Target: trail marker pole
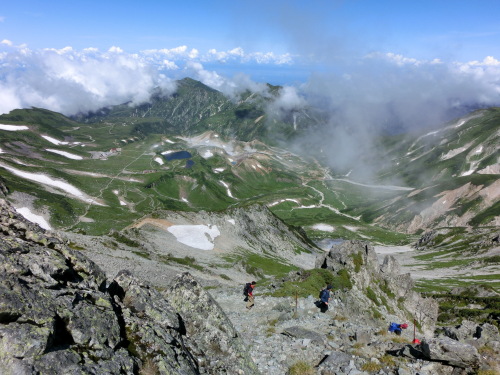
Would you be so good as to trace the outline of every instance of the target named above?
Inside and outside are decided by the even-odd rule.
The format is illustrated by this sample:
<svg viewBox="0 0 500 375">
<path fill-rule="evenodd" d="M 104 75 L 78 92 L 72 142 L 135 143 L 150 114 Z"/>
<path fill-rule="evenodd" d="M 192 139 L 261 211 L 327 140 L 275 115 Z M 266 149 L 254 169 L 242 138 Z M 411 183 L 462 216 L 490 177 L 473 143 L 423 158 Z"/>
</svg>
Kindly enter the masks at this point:
<svg viewBox="0 0 500 375">
<path fill-rule="evenodd" d="M 298 292 L 296 288 L 295 297 L 295 305 L 296 315 L 298 312 Z"/>
<path fill-rule="evenodd" d="M 415 342 L 416 336 L 416 320 L 414 317 L 414 323 L 413 321 L 414 325 L 414 335 L 413 342 Z"/>
</svg>

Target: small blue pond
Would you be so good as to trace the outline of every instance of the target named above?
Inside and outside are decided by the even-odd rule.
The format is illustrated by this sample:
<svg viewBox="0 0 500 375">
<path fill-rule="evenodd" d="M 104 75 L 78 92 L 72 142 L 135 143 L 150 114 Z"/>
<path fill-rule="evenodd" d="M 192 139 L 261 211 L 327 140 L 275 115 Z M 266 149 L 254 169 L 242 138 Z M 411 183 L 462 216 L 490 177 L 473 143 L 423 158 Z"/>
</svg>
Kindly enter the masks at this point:
<svg viewBox="0 0 500 375">
<path fill-rule="evenodd" d="M 183 159 L 187 159 L 192 157 L 192 155 L 190 152 L 186 151 L 179 151 L 175 152 L 163 155 L 164 157 L 167 161 L 174 160 Z"/>
</svg>

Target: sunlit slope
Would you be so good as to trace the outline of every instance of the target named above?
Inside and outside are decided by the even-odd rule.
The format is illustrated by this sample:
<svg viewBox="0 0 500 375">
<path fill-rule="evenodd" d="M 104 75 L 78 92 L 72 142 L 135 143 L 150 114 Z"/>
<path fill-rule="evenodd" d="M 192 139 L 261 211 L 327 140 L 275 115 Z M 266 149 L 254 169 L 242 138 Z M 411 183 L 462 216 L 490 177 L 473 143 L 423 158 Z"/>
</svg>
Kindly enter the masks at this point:
<svg viewBox="0 0 500 375">
<path fill-rule="evenodd" d="M 248 91 L 229 97 L 193 79 L 185 78 L 177 82 L 177 90 L 175 94 L 170 96 L 163 96 L 159 93 L 153 96 L 149 102 L 138 106 L 132 106 L 128 103 L 103 109 L 95 113 L 75 117 L 78 121 L 90 124 L 131 125 L 130 136 L 146 136 L 150 134 L 169 134 L 189 136 L 200 134 L 206 131 L 212 131 L 216 132 L 225 139 L 236 139 L 244 141 L 260 140 L 270 144 L 276 144 L 279 139 L 288 139 L 300 134 L 300 130 L 322 123 L 320 112 L 311 108 L 289 111 L 282 111 L 272 107 L 272 103 L 278 96 L 282 88 L 278 86 L 267 85 L 259 92 L 252 92 Z"/>
<path fill-rule="evenodd" d="M 414 188 L 414 190 L 374 205 L 368 210 L 364 207 L 351 206 L 350 211 L 362 214 L 364 219 L 373 221 L 396 229 L 414 233 L 429 228 L 443 226 L 462 226 L 499 225 L 500 202 L 500 108 L 492 108 L 474 112 L 467 116 L 456 120 L 436 130 L 414 137 L 403 135 L 385 139 L 379 148 L 387 150 L 393 164 L 379 174 L 381 181 L 394 181 Z"/>
</svg>

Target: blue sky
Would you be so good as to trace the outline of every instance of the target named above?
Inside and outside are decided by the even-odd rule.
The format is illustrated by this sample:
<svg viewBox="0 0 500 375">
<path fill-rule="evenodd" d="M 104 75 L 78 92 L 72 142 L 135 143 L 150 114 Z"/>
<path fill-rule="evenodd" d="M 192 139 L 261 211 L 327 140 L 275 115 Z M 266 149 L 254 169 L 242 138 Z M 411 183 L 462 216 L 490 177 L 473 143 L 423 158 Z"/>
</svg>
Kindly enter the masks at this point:
<svg viewBox="0 0 500 375">
<path fill-rule="evenodd" d="M 304 104 L 304 98 L 320 97 L 338 111 L 339 106 L 350 107 L 349 97 L 366 108 L 391 108 L 390 112 L 420 114 L 430 105 L 447 112 L 452 107 L 474 104 L 493 105 L 500 103 L 500 1 L 426 0 L 413 1 L 355 0 L 338 1 L 256 0 L 117 1 L 113 0 L 59 1 L 20 0 L 5 1 L 0 8 L 0 114 L 19 107 L 40 106 L 70 114 L 130 100 L 138 103 L 146 100 L 153 87 L 160 87 L 167 92 L 175 90 L 174 80 L 190 76 L 229 95 L 249 87 L 258 90 L 263 82 L 295 87 L 295 95 L 288 91 L 281 106 Z M 382 120 L 388 114 L 382 111 L 374 117 Z M 368 119 L 355 119 L 364 123 Z"/>
<path fill-rule="evenodd" d="M 5 2 L 0 9 L 0 38 L 8 40 L 17 45 L 25 44 L 31 49 L 72 47 L 77 50 L 94 47 L 104 51 L 115 45 L 129 53 L 150 49 L 172 48 L 184 45 L 202 52 L 212 49 L 224 51 L 239 47 L 248 52 L 273 52 L 277 54 L 287 53 L 305 58 L 310 53 L 312 59 L 320 59 L 330 52 L 349 55 L 368 53 L 374 51 L 395 53 L 418 59 L 434 59 L 466 61 L 483 59 L 487 56 L 500 57 L 500 2 L 496 0 L 465 1 L 461 0 L 407 1 L 360 0 L 334 1 L 231 1 L 225 0 L 203 1 L 116 1 L 112 0 L 62 1 L 21 0 Z"/>
</svg>

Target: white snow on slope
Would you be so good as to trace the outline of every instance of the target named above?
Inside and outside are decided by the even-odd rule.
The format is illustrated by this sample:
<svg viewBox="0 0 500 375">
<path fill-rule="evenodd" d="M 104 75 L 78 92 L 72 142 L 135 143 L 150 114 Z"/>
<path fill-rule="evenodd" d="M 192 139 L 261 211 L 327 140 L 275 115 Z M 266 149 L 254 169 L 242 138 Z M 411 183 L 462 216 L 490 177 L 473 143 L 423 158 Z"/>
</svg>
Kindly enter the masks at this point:
<svg viewBox="0 0 500 375">
<path fill-rule="evenodd" d="M 291 199 L 285 198 L 287 199 L 282 199 L 268 204 L 268 207 L 272 207 L 279 204 L 287 201 L 297 203 L 295 204 L 299 204 L 301 203 L 297 200 L 295 199 Z"/>
<path fill-rule="evenodd" d="M 202 155 L 203 158 L 207 159 L 213 156 L 214 154 L 213 155 L 212 151 L 208 150 L 206 150 Z"/>
<path fill-rule="evenodd" d="M 37 224 L 44 229 L 48 230 L 52 229 L 49 224 L 42 216 L 32 213 L 29 208 L 25 207 L 21 207 L 23 208 L 16 208 L 16 211 L 20 214 L 27 220 L 29 221 Z"/>
<path fill-rule="evenodd" d="M 54 138 L 50 137 L 51 136 L 42 135 L 41 137 L 52 143 L 56 145 L 67 145 L 68 143 L 69 142 L 60 141 Z"/>
<path fill-rule="evenodd" d="M 471 145 L 471 143 L 467 144 L 462 147 L 457 148 L 449 151 L 445 154 L 441 156 L 440 160 L 447 160 L 467 150 Z"/>
<path fill-rule="evenodd" d="M 236 199 L 232 194 L 232 193 L 229 188 L 229 185 L 223 181 L 222 180 L 218 181 L 225 187 L 227 191 L 227 195 L 232 198 L 235 199 Z"/>
<path fill-rule="evenodd" d="M 13 131 L 27 130 L 29 129 L 28 126 L 22 125 L 8 125 L 0 124 L 0 130 Z"/>
<path fill-rule="evenodd" d="M 82 160 L 83 158 L 83 157 L 63 151 L 59 150 L 51 149 L 46 149 L 46 151 L 47 151 L 61 155 L 66 157 L 70 159 L 77 160 Z"/>
<path fill-rule="evenodd" d="M 78 198 L 86 202 L 97 205 L 104 206 L 104 205 L 100 203 L 89 197 L 84 193 L 77 188 L 66 182 L 61 180 L 56 180 L 46 175 L 28 172 L 21 171 L 16 169 L 0 163 L 0 167 L 1 167 L 20 177 L 46 185 L 57 188 Z"/>
<path fill-rule="evenodd" d="M 173 225 L 168 228 L 168 231 L 174 235 L 178 241 L 188 246 L 202 250 L 213 250 L 214 246 L 213 240 L 220 235 L 220 233 L 216 225 Z"/>
<path fill-rule="evenodd" d="M 333 226 L 326 224 L 319 223 L 312 226 L 312 229 L 328 232 L 332 232 L 336 229 Z"/>
<path fill-rule="evenodd" d="M 4 152 L 0 147 L 0 154 L 4 153 Z"/>
<path fill-rule="evenodd" d="M 163 159 L 159 157 L 155 157 L 154 160 L 155 161 L 159 164 L 161 165 L 165 164 L 164 163 Z"/>
</svg>

